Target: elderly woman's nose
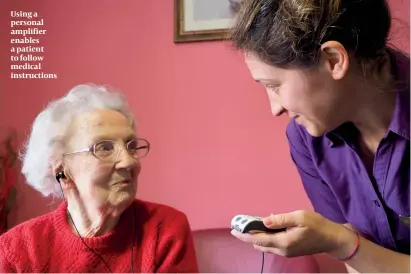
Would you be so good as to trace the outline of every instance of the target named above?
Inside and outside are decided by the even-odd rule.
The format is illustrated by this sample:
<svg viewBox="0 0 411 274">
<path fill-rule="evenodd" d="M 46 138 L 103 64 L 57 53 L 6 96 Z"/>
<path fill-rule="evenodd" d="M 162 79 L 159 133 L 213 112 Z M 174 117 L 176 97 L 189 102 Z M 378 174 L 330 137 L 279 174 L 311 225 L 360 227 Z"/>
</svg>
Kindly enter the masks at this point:
<svg viewBox="0 0 411 274">
<path fill-rule="evenodd" d="M 126 149 L 122 149 L 120 152 L 120 154 L 118 156 L 118 166 L 119 164 L 122 168 L 126 168 L 134 166 L 138 161 L 138 160 L 131 156 Z"/>
</svg>

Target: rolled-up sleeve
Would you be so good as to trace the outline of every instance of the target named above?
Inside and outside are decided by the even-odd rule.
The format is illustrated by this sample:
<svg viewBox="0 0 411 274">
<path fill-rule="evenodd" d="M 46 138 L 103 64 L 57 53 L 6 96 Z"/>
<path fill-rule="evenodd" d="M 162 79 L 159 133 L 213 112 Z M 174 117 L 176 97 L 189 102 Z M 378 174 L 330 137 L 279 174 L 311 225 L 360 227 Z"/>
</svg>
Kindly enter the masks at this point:
<svg viewBox="0 0 411 274">
<path fill-rule="evenodd" d="M 327 184 L 320 176 L 316 169 L 315 165 L 312 159 L 305 140 L 304 139 L 300 130 L 293 120 L 288 125 L 286 132 L 290 147 L 290 151 L 291 157 L 297 169 L 302 181 L 305 191 L 313 206 L 315 211 L 332 221 L 339 223 L 345 223 L 347 222 L 336 200 L 335 195 Z"/>
</svg>

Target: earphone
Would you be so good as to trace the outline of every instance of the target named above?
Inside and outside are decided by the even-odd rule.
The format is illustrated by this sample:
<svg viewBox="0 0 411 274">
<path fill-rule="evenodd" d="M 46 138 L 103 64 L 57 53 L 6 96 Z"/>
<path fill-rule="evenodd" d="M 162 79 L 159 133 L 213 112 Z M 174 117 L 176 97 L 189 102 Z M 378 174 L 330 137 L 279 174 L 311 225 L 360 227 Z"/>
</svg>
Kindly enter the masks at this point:
<svg viewBox="0 0 411 274">
<path fill-rule="evenodd" d="M 66 202 L 67 212 L 71 220 L 73 225 L 77 232 L 81 240 L 85 246 L 103 262 L 110 273 L 113 273 L 106 261 L 96 252 L 86 244 L 83 238 L 80 234 L 68 209 L 67 201 L 64 198 L 65 204 Z M 134 262 L 133 249 L 135 243 L 136 233 L 136 215 L 135 206 L 134 204 L 132 205 L 133 209 L 133 220 L 133 239 L 131 247 L 131 260 L 130 264 L 131 272 L 134 273 L 134 269 L 133 262 Z M 64 173 L 64 171 L 59 171 L 61 172 L 56 173 L 55 177 L 60 186 L 63 196 L 64 197 L 64 193 L 61 184 L 60 180 L 63 179 L 67 179 L 67 178 Z"/>
<path fill-rule="evenodd" d="M 59 184 L 60 182 L 60 180 L 63 179 L 67 179 L 66 175 L 65 177 L 64 171 L 61 171 L 55 174 L 57 175 L 55 176 L 57 181 L 58 181 Z"/>
</svg>

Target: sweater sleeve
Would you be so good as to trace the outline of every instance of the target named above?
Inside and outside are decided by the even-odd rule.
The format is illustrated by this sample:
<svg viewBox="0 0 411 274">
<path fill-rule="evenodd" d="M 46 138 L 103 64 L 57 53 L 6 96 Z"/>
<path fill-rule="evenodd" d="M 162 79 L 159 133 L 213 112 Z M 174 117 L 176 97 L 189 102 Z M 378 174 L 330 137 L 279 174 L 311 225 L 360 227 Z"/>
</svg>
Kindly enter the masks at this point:
<svg viewBox="0 0 411 274">
<path fill-rule="evenodd" d="M 14 269 L 8 258 L 7 254 L 9 254 L 9 252 L 6 248 L 3 243 L 4 239 L 4 237 L 0 237 L 0 273 L 16 273 L 17 271 L 18 270 Z"/>
<path fill-rule="evenodd" d="M 182 212 L 175 212 L 178 214 L 168 214 L 168 215 L 162 226 L 158 241 L 156 256 L 157 268 L 155 272 L 168 273 L 193 273 L 198 272 L 198 267 L 194 245 L 193 238 L 187 217 Z"/>
</svg>

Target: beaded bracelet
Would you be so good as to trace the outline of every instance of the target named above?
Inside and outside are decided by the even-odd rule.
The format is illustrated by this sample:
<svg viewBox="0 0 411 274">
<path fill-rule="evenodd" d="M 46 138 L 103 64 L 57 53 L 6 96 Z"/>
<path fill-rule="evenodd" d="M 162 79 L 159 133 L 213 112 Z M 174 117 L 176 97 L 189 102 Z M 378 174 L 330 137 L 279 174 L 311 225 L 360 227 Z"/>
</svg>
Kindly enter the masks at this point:
<svg viewBox="0 0 411 274">
<path fill-rule="evenodd" d="M 345 258 L 341 259 L 338 260 L 340 261 L 346 261 L 352 258 L 357 252 L 359 248 L 360 242 L 360 237 L 359 233 L 355 232 L 357 236 L 357 239 L 355 247 L 353 251 L 350 255 Z"/>
</svg>

